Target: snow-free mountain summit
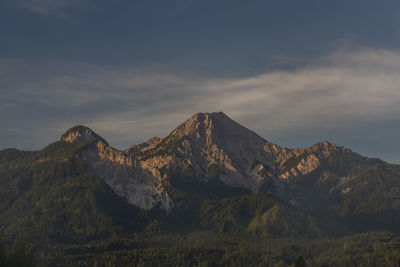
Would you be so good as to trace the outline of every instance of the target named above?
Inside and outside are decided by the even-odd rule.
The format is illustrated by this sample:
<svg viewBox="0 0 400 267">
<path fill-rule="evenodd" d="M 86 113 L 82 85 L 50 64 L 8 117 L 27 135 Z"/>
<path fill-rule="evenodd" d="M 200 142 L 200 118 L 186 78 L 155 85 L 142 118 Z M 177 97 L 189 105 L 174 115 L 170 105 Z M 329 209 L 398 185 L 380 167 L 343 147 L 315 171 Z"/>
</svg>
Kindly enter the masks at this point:
<svg viewBox="0 0 400 267">
<path fill-rule="evenodd" d="M 292 205 L 313 211 L 326 210 L 325 204 L 332 206 L 339 199 L 347 198 L 355 188 L 351 186 L 366 169 L 378 163 L 384 165 L 383 161 L 363 157 L 348 149 L 325 142 L 317 143 L 313 147 L 289 149 L 270 143 L 252 131 L 235 122 L 222 112 L 215 113 L 197 113 L 172 131 L 166 138 L 150 138 L 146 143 L 133 146 L 125 151 L 114 149 L 101 137 L 86 127 L 78 126 L 71 129 L 61 138 L 63 142 L 75 143 L 91 141 L 93 143 L 77 153 L 88 164 L 88 171 L 99 176 L 120 196 L 125 198 L 129 203 L 148 210 L 157 206 L 168 213 L 178 205 L 180 200 L 174 198 L 168 190 L 172 180 L 177 177 L 197 180 L 205 184 L 213 180 L 217 180 L 230 187 L 241 188 L 253 193 L 264 191 L 287 201 Z"/>
</svg>

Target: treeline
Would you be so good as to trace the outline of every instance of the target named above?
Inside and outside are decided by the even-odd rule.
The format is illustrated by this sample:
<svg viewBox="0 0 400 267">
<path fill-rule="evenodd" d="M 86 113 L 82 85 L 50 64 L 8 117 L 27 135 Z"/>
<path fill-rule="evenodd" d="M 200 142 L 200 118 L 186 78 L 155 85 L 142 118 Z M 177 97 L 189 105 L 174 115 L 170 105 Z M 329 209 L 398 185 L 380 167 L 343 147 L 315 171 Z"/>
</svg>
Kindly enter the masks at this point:
<svg viewBox="0 0 400 267">
<path fill-rule="evenodd" d="M 0 238 L 0 267 L 27 267 L 36 266 L 36 262 L 34 257 L 32 254 L 28 253 L 25 246 L 23 245 L 19 246 L 13 250 L 11 251 L 7 251 L 6 247 L 2 240 Z"/>
<path fill-rule="evenodd" d="M 201 231 L 188 234 L 136 234 L 128 239 L 117 239 L 112 242 L 108 241 L 99 242 L 83 245 L 69 245 L 62 247 L 50 253 L 46 261 L 46 266 L 69 266 L 73 265 L 82 266 L 272 266 L 313 266 L 317 267 L 338 266 L 400 266 L 400 236 L 387 232 L 372 232 L 340 238 L 311 239 L 279 239 L 232 234 L 227 234 Z"/>
</svg>

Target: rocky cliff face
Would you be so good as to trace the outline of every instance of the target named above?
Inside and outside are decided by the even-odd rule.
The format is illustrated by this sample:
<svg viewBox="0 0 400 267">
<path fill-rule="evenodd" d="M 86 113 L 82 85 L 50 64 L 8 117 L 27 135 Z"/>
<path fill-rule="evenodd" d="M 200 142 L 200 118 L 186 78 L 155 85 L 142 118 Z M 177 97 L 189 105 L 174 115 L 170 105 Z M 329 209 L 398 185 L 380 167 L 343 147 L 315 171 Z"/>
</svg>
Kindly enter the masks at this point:
<svg viewBox="0 0 400 267">
<path fill-rule="evenodd" d="M 70 143 L 74 144 L 87 141 L 92 139 L 102 141 L 102 142 L 107 144 L 107 142 L 93 131 L 87 127 L 79 125 L 68 130 L 61 138 L 61 140 Z"/>
<path fill-rule="evenodd" d="M 88 128 L 80 126 L 69 129 L 67 133 L 63 135 L 62 140 L 66 142 L 74 143 L 92 140 L 94 143 L 90 146 L 79 152 L 79 156 L 85 161 L 88 167 L 88 171 L 94 173 L 99 176 L 120 196 L 126 198 L 129 203 L 146 209 L 150 209 L 156 205 L 159 204 L 162 209 L 169 212 L 173 206 L 173 202 L 165 191 L 163 185 L 163 176 L 154 168 L 149 168 L 145 162 L 139 161 L 132 155 L 132 151 L 142 151 L 151 147 L 152 143 L 139 145 L 133 147 L 126 151 L 120 151 L 110 146 L 100 137 Z"/>
<path fill-rule="evenodd" d="M 273 158 L 273 154 L 265 151 L 264 148 L 266 141 L 253 132 L 233 121 L 224 114 L 220 113 L 202 113 L 196 114 L 177 128 L 171 132 L 171 134 L 154 147 L 145 151 L 145 156 L 139 155 L 138 159 L 144 161 L 146 166 L 150 165 L 157 168 L 164 167 L 175 170 L 192 170 L 193 176 L 205 181 L 217 175 L 220 180 L 229 185 L 249 189 L 256 192 L 264 180 L 255 173 L 261 166 L 265 166 L 269 170 L 274 169 Z"/>
<path fill-rule="evenodd" d="M 347 149 L 323 142 L 308 148 L 287 149 L 268 142 L 256 134 L 232 120 L 222 112 L 216 113 L 200 113 L 196 114 L 175 129 L 165 138 L 154 137 L 145 143 L 133 146 L 125 151 L 121 151 L 113 148 L 102 138 L 87 127 L 80 126 L 72 128 L 61 139 L 66 142 L 75 143 L 93 140 L 94 144 L 83 150 L 78 154 L 84 159 L 88 166 L 88 170 L 103 178 L 106 183 L 119 195 L 127 199 L 129 203 L 149 210 L 156 205 L 168 212 L 175 206 L 174 202 L 168 193 L 167 186 L 172 176 L 176 175 L 184 177 L 197 179 L 206 183 L 212 179 L 218 179 L 227 185 L 249 189 L 253 192 L 266 191 L 279 196 L 284 196 L 289 188 L 293 188 L 298 179 L 315 171 L 333 154 L 343 154 L 354 153 Z"/>
</svg>

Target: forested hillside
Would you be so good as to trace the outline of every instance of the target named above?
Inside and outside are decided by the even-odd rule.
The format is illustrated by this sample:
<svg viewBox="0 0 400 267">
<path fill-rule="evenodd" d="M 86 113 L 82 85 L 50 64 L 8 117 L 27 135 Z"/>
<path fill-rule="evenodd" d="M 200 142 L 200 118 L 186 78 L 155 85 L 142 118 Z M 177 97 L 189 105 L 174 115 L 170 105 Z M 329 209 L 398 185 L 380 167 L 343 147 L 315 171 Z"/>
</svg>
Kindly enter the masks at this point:
<svg viewBox="0 0 400 267">
<path fill-rule="evenodd" d="M 400 258 L 400 166 L 361 156 L 349 150 L 323 141 L 309 148 L 288 149 L 269 143 L 257 135 L 229 119 L 225 114 L 213 114 L 197 114 L 174 130 L 165 138 L 154 138 L 123 151 L 112 148 L 105 140 L 86 127 L 78 126 L 67 131 L 60 140 L 39 151 L 26 152 L 13 149 L 0 150 L 0 233 L 5 243 L 1 248 L 0 262 L 5 266 L 23 266 L 35 263 L 40 266 L 178 266 L 283 266 L 306 263 L 311 266 L 398 266 Z"/>
</svg>

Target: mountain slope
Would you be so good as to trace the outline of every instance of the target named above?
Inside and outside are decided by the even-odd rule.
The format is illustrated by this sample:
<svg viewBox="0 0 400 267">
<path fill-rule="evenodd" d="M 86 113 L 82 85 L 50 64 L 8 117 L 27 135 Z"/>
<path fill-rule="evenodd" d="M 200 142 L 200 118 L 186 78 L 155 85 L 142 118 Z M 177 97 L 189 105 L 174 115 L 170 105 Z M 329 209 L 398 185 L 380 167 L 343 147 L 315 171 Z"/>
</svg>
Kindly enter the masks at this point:
<svg viewBox="0 0 400 267">
<path fill-rule="evenodd" d="M 297 207 L 322 218 L 330 218 L 326 224 L 329 231 L 340 233 L 373 229 L 382 229 L 382 225 L 391 230 L 398 230 L 397 217 L 398 207 L 396 194 L 400 191 L 397 185 L 398 175 L 398 168 L 376 159 L 365 158 L 348 149 L 331 144 L 325 141 L 308 148 L 287 149 L 271 143 L 232 120 L 222 112 L 217 113 L 199 113 L 194 115 L 175 129 L 166 138 L 153 138 L 145 143 L 134 146 L 124 151 L 120 151 L 110 147 L 106 141 L 89 129 L 82 126 L 72 128 L 62 137 L 63 141 L 77 144 L 85 140 L 93 140 L 92 144 L 79 151 L 78 155 L 88 167 L 89 173 L 93 173 L 100 177 L 120 196 L 125 198 L 130 203 L 148 210 L 157 207 L 169 213 L 178 206 L 189 208 L 184 202 L 194 202 L 183 197 L 186 189 L 179 188 L 174 181 L 197 181 L 199 185 L 212 185 L 211 181 L 217 181 L 227 186 L 225 190 L 230 187 L 243 189 L 254 193 L 264 191 L 274 195 Z M 366 223 L 358 223 L 366 218 Z M 200 205 L 197 200 L 196 208 Z"/>
<path fill-rule="evenodd" d="M 92 139 L 97 141 L 89 148 L 79 153 L 80 157 L 87 163 L 92 172 L 103 178 L 117 194 L 127 199 L 129 203 L 147 209 L 151 208 L 159 204 L 168 213 L 175 206 L 174 201 L 165 190 L 172 176 L 189 175 L 205 182 L 211 179 L 216 178 L 229 186 L 244 188 L 256 192 L 267 183 L 274 185 L 275 191 L 279 192 L 283 190 L 284 185 L 278 177 L 272 152 L 266 151 L 264 147 L 270 144 L 253 132 L 235 122 L 222 113 L 200 113 L 195 115 L 174 130 L 165 139 L 154 138 L 146 143 L 135 146 L 125 151 L 120 151 L 110 147 L 104 140 L 97 138 Z M 75 126 L 63 136 L 63 141 L 74 143 L 91 138 L 92 134 L 84 138 L 80 134 L 89 131 Z M 278 146 L 271 145 L 274 149 Z"/>
<path fill-rule="evenodd" d="M 84 162 L 76 156 L 76 152 L 90 145 L 92 141 L 87 141 L 83 143 L 71 144 L 63 142 L 56 142 L 39 152 L 25 153 L 16 153 L 20 155 L 10 160 L 0 162 L 0 231 L 7 240 L 22 241 L 30 241 L 39 245 L 36 241 L 40 239 L 42 244 L 50 244 L 64 242 L 68 243 L 101 238 L 107 238 L 114 234 L 141 231 L 150 221 L 144 210 L 130 205 L 123 199 L 119 197 L 104 183 L 102 179 L 92 174 L 87 174 Z M 10 151 L 0 151 L 1 158 L 8 155 Z"/>
<path fill-rule="evenodd" d="M 142 231 L 155 225 L 167 230 L 224 229 L 221 225 L 232 223 L 239 226 L 234 231 L 245 231 L 252 229 L 269 236 L 294 236 L 299 235 L 318 236 L 320 232 L 337 235 L 374 230 L 389 230 L 399 232 L 400 195 L 400 167 L 375 159 L 364 158 L 348 149 L 325 142 L 319 143 L 311 147 L 288 149 L 271 143 L 232 120 L 222 112 L 196 114 L 176 128 L 165 138 L 151 138 L 146 143 L 135 145 L 124 151 L 114 149 L 104 139 L 87 127 L 77 126 L 67 131 L 59 141 L 38 152 L 24 152 L 12 149 L 0 151 L 0 229 L 8 238 L 22 238 L 29 229 L 34 229 L 32 236 L 45 236 L 55 240 L 73 239 L 77 240 L 99 238 L 116 233 Z M 237 207 L 248 211 L 242 216 L 231 203 L 242 203 Z M 248 203 L 259 203 L 260 207 L 253 207 Z M 288 225 L 282 230 L 277 226 Z M 313 225 L 312 231 L 305 225 Z"/>
<path fill-rule="evenodd" d="M 218 200 L 208 200 L 203 202 L 200 210 L 201 216 L 201 223 L 206 226 L 211 227 L 212 230 L 222 232 L 240 232 L 242 231 L 260 236 L 291 238 L 302 236 L 313 237 L 321 237 L 323 234 L 312 217 L 301 211 L 265 193 L 259 193 Z"/>
</svg>

